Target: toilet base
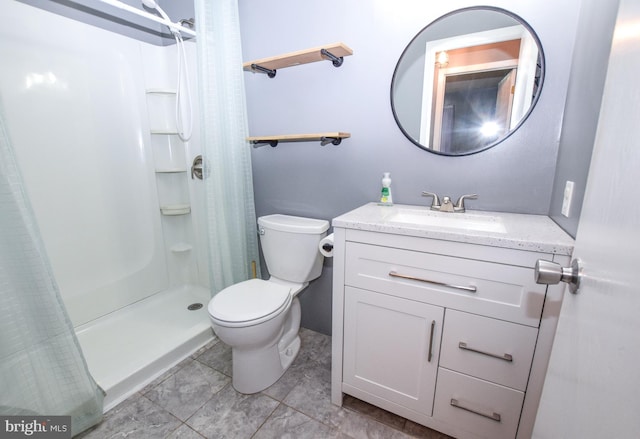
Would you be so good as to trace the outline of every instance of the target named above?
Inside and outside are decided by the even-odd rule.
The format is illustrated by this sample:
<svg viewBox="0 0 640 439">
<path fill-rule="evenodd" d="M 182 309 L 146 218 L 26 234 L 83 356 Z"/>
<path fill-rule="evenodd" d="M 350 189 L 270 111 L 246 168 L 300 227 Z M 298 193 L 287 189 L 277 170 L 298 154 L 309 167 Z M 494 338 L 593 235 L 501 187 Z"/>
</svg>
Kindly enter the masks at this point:
<svg viewBox="0 0 640 439">
<path fill-rule="evenodd" d="M 298 333 L 300 328 L 301 310 L 299 299 L 295 296 L 288 311 L 283 326 L 276 338 L 276 342 L 269 343 L 267 347 L 257 348 L 253 345 L 250 349 L 244 349 L 232 346 L 233 381 L 232 385 L 238 392 L 248 394 L 260 392 L 275 383 L 289 367 L 299 352 L 301 343 Z"/>
<path fill-rule="evenodd" d="M 245 351 L 237 349 L 232 349 L 233 378 L 232 383 L 234 389 L 243 394 L 251 394 L 259 392 L 271 386 L 281 377 L 291 364 L 296 357 L 300 349 L 300 339 L 297 335 L 294 340 L 286 347 L 280 351 L 277 344 L 264 349 L 254 349 Z"/>
</svg>

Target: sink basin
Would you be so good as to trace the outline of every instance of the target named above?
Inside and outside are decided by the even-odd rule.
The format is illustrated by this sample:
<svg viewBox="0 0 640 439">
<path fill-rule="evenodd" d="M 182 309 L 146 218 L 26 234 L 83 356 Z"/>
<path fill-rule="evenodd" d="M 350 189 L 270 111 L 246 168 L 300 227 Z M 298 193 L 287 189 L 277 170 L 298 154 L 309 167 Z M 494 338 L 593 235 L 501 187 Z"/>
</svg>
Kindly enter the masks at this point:
<svg viewBox="0 0 640 439">
<path fill-rule="evenodd" d="M 496 233 L 506 233 L 507 231 L 501 218 L 499 217 L 486 214 L 474 213 L 452 213 L 433 211 L 427 209 L 423 209 L 400 207 L 394 206 L 394 210 L 385 218 L 386 221 L 408 225 L 424 226 L 433 227 Z"/>
</svg>

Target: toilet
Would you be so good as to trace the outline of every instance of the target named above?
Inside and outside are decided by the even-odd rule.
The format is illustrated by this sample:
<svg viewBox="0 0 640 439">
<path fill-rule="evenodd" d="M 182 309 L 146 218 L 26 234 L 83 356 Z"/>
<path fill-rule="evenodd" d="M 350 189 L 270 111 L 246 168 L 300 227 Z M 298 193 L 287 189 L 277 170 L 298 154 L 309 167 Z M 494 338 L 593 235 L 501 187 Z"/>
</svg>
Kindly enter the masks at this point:
<svg viewBox="0 0 640 439">
<path fill-rule="evenodd" d="M 211 299 L 208 305 L 208 311 L 213 328 L 218 338 L 232 348 L 233 386 L 239 392 L 249 394 L 258 392 L 267 388 L 277 381 L 292 363 L 301 348 L 299 334 L 301 311 L 298 294 L 314 279 L 320 276 L 324 258 L 319 251 L 319 242 L 326 236 L 329 225 L 329 221 L 277 214 L 258 218 L 258 226 L 263 253 L 270 276 L 269 280 L 253 279 L 235 284 L 222 290 Z"/>
</svg>

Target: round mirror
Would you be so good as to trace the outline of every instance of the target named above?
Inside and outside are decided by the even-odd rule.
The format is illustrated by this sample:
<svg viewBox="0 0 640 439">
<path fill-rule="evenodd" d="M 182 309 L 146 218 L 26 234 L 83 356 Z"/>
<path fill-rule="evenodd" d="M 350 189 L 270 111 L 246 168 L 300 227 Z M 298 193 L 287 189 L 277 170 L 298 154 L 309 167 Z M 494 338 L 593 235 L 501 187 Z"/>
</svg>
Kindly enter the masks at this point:
<svg viewBox="0 0 640 439">
<path fill-rule="evenodd" d="M 544 77 L 544 55 L 539 40 L 529 25 L 519 17 L 502 9 L 490 7 L 474 7 L 457 10 L 441 17 L 420 31 L 406 47 L 397 64 L 391 84 L 391 103 L 395 120 L 406 137 L 419 147 L 438 154 L 453 156 L 473 154 L 496 145 L 513 133 L 528 117 L 539 97 Z"/>
</svg>

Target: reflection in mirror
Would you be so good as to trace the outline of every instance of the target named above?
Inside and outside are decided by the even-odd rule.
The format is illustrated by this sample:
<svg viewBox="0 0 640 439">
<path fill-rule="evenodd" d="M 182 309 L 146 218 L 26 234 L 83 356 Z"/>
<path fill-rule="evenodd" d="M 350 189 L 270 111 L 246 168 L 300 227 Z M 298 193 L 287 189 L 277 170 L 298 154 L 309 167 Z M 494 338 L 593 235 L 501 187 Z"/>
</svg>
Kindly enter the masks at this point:
<svg viewBox="0 0 640 439">
<path fill-rule="evenodd" d="M 391 99 L 394 116 L 403 133 L 415 144 L 430 151 L 445 155 L 467 155 L 487 149 L 502 141 L 520 126 L 531 111 L 540 93 L 544 71 L 544 57 L 538 39 L 528 25 L 518 17 L 504 10 L 488 7 L 475 7 L 452 12 L 437 20 L 425 28 L 412 40 L 403 53 L 396 67 L 391 87 Z"/>
</svg>

